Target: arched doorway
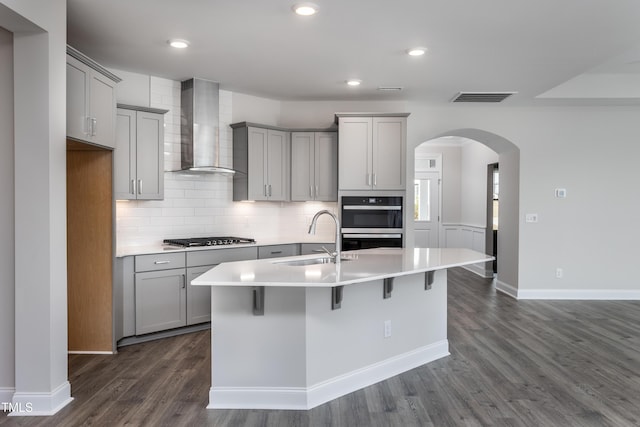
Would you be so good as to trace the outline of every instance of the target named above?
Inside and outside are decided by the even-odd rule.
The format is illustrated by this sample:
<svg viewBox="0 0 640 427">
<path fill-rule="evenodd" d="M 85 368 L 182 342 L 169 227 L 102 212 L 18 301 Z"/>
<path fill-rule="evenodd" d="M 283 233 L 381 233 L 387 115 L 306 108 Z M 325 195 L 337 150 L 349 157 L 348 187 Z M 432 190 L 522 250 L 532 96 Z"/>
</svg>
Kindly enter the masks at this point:
<svg viewBox="0 0 640 427">
<path fill-rule="evenodd" d="M 496 289 L 516 298 L 518 285 L 519 239 L 519 182 L 520 152 L 518 147 L 510 141 L 493 133 L 477 129 L 455 129 L 426 139 L 425 141 L 437 139 L 446 143 L 447 139 L 461 138 L 471 140 L 481 144 L 497 153 L 497 162 L 500 166 L 500 203 L 499 216 L 500 232 L 498 236 L 498 258 L 500 262 L 500 268 L 497 274 L 496 283 Z M 408 244 L 415 244 L 415 231 L 412 218 L 407 218 L 408 233 Z M 415 206 L 415 192 L 408 192 L 410 206 Z M 416 152 L 414 147 L 412 163 L 415 169 Z M 408 209 L 409 214 L 413 214 L 413 209 Z M 415 170 L 411 173 L 415 174 Z"/>
</svg>

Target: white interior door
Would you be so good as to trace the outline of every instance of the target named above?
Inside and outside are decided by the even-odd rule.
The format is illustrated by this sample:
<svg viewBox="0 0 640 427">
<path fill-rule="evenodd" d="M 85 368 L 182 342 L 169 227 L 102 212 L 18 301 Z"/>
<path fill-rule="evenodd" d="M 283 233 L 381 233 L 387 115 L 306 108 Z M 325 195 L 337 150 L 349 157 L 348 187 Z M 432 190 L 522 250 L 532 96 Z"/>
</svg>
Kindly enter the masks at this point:
<svg viewBox="0 0 640 427">
<path fill-rule="evenodd" d="M 439 201 L 440 199 L 440 183 L 439 172 L 416 172 L 414 183 L 414 197 L 415 201 L 414 214 L 415 247 L 439 247 L 440 211 Z"/>
</svg>

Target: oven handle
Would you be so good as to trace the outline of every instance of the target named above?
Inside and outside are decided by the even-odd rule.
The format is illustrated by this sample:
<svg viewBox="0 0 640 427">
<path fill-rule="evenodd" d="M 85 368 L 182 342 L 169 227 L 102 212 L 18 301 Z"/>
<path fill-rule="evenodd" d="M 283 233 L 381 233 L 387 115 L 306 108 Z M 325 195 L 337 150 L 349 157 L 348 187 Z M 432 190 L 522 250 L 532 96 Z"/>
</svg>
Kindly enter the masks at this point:
<svg viewBox="0 0 640 427">
<path fill-rule="evenodd" d="M 398 227 L 345 227 L 341 228 L 341 233 L 362 234 L 379 234 L 402 233 L 403 229 Z"/>
<path fill-rule="evenodd" d="M 382 211 L 393 210 L 402 210 L 402 206 L 380 206 L 360 205 L 343 205 L 343 210 L 378 210 Z"/>
<path fill-rule="evenodd" d="M 342 234 L 343 238 L 383 238 L 394 239 L 401 238 L 403 234 Z"/>
</svg>

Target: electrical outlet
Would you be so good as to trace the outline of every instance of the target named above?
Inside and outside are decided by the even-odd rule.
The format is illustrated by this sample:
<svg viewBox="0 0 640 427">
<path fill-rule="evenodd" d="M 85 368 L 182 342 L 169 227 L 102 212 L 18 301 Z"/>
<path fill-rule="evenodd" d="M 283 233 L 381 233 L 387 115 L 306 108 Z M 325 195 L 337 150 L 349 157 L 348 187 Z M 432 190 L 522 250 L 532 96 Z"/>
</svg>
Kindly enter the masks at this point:
<svg viewBox="0 0 640 427">
<path fill-rule="evenodd" d="M 556 268 L 556 279 L 557 277 L 559 279 L 563 277 L 563 269 L 561 268 Z"/>
<path fill-rule="evenodd" d="M 388 338 L 389 337 L 392 335 L 391 324 L 391 320 L 388 320 L 384 321 L 384 338 Z"/>
<path fill-rule="evenodd" d="M 537 223 L 538 221 L 538 214 L 532 213 L 530 214 L 526 214 L 525 219 L 526 222 L 529 223 Z"/>
</svg>

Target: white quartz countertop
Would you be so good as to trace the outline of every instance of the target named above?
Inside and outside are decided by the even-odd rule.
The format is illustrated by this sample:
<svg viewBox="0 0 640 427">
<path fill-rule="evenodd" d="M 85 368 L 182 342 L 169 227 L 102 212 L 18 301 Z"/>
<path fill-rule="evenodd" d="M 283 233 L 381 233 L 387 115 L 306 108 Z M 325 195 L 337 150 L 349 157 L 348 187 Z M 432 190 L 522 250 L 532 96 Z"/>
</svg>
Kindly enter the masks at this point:
<svg viewBox="0 0 640 427">
<path fill-rule="evenodd" d="M 319 258 L 319 255 L 313 255 L 223 263 L 213 268 L 192 281 L 192 285 L 205 286 L 259 286 L 302 287 L 331 287 L 449 268 L 494 260 L 492 256 L 468 249 L 460 248 L 381 248 L 342 252 L 344 257 L 350 258 L 338 264 L 331 263 L 306 265 L 288 265 L 287 262 Z"/>
<path fill-rule="evenodd" d="M 256 243 L 252 244 L 238 244 L 230 245 L 210 246 L 190 247 L 188 248 L 160 243 L 155 244 L 122 246 L 116 249 L 116 257 L 120 257 L 151 254 L 159 253 L 207 250 L 220 250 L 245 247 L 268 246 L 286 244 L 295 244 L 316 243 L 329 244 L 335 240 L 333 236 L 329 238 L 314 236 L 293 236 L 291 237 L 268 238 L 260 239 L 256 239 Z"/>
</svg>

